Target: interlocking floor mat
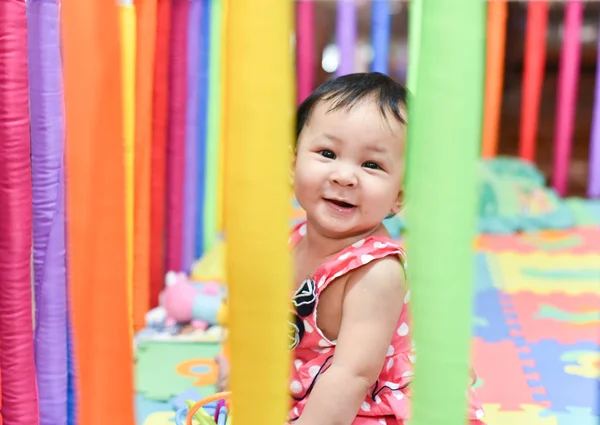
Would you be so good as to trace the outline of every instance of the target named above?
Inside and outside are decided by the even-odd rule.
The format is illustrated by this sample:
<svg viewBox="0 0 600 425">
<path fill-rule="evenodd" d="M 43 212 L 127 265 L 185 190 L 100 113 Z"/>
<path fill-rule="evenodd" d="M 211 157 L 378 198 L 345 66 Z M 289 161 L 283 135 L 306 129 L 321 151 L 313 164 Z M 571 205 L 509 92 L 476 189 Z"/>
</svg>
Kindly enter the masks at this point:
<svg viewBox="0 0 600 425">
<path fill-rule="evenodd" d="M 473 353 L 473 363 L 480 380 L 479 397 L 484 405 L 487 425 L 599 425 L 600 335 L 600 227 L 589 226 L 570 230 L 559 230 L 497 236 L 481 236 L 477 242 Z M 149 343 L 139 347 L 136 358 L 137 391 L 136 402 L 139 425 L 173 425 L 174 410 L 186 398 L 198 398 L 214 389 L 216 375 L 213 357 L 220 350 L 217 344 L 197 344 Z"/>
</svg>

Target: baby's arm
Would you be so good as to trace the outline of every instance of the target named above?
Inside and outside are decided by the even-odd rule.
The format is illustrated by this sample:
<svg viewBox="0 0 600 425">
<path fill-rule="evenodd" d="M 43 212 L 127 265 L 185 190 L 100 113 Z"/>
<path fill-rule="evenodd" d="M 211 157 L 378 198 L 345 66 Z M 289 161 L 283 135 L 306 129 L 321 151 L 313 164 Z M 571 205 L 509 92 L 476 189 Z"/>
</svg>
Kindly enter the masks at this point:
<svg viewBox="0 0 600 425">
<path fill-rule="evenodd" d="M 229 391 L 229 378 L 230 368 L 228 360 L 223 354 L 220 354 L 215 357 L 215 362 L 217 366 L 218 370 L 218 374 L 217 389 L 218 392 Z"/>
<path fill-rule="evenodd" d="M 384 258 L 357 269 L 348 282 L 343 303 L 343 315 L 335 353 L 331 367 L 319 377 L 311 393 L 301 416 L 294 425 L 350 425 L 354 420 L 369 389 L 376 381 L 382 369 L 388 349 L 402 309 L 405 289 L 403 269 L 397 259 Z"/>
</svg>

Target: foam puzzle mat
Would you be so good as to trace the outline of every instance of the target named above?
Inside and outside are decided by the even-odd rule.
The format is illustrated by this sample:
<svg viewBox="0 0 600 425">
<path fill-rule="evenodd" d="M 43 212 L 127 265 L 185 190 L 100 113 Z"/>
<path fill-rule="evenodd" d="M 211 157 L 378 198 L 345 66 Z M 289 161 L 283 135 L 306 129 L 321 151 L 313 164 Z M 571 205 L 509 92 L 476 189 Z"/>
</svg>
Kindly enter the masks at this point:
<svg viewBox="0 0 600 425">
<path fill-rule="evenodd" d="M 586 226 L 577 229 L 496 236 L 480 236 L 477 242 L 473 345 L 473 364 L 479 378 L 478 394 L 486 413 L 485 422 L 490 425 L 600 425 L 600 226 Z M 213 358 L 220 348 L 215 344 L 148 343 L 139 347 L 136 355 L 137 425 L 170 425 L 174 423 L 174 411 L 187 398 L 198 398 L 214 390 L 216 374 Z"/>
</svg>

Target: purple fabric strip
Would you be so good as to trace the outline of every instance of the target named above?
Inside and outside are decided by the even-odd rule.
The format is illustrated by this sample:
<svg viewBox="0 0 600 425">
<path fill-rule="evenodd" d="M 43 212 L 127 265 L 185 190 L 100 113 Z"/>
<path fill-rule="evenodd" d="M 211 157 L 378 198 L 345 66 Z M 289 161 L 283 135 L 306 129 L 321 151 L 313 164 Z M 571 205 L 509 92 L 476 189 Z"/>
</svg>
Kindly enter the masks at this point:
<svg viewBox="0 0 600 425">
<path fill-rule="evenodd" d="M 184 184 L 184 207 L 182 261 L 181 269 L 188 273 L 194 260 L 195 242 L 195 234 L 197 199 L 197 175 L 198 123 L 197 119 L 198 111 L 199 82 L 200 28 L 202 9 L 200 0 L 190 0 L 188 27 L 188 72 L 188 87 L 186 129 L 185 177 Z"/>
<path fill-rule="evenodd" d="M 31 141 L 33 196 L 33 241 L 35 298 L 36 306 L 35 355 L 41 425 L 67 425 L 67 393 L 68 379 L 67 356 L 67 304 L 64 179 L 64 132 L 62 70 L 60 50 L 60 7 L 55 1 L 30 0 L 28 4 L 28 52 L 30 85 Z"/>
<path fill-rule="evenodd" d="M 355 0 L 338 0 L 337 10 L 336 33 L 336 42 L 339 50 L 340 58 L 339 66 L 336 71 L 337 76 L 353 73 L 355 69 L 355 53 L 357 25 L 357 10 Z"/>
<path fill-rule="evenodd" d="M 600 53 L 597 57 L 595 96 L 590 146 L 589 169 L 588 194 L 589 198 L 600 198 Z M 600 35 L 599 33 L 598 44 L 598 52 L 600 52 Z"/>
</svg>

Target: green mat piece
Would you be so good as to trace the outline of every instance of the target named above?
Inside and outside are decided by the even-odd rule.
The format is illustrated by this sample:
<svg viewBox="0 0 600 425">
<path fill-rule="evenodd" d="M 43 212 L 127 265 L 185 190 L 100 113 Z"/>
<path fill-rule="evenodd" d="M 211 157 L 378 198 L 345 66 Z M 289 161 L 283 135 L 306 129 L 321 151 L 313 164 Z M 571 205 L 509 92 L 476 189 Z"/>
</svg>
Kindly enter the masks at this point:
<svg viewBox="0 0 600 425">
<path fill-rule="evenodd" d="M 596 311 L 581 313 L 572 313 L 547 305 L 541 305 L 538 312 L 535 316 L 537 318 L 549 318 L 564 322 L 583 325 L 586 324 L 591 324 L 599 320 L 600 320 L 600 311 Z"/>
<path fill-rule="evenodd" d="M 475 326 L 484 327 L 488 327 L 489 325 L 489 323 L 487 319 L 483 317 L 474 316 L 473 319 L 473 325 Z"/>
<path fill-rule="evenodd" d="M 568 351 L 561 355 L 560 359 L 565 362 L 578 362 L 581 357 L 585 355 L 591 354 L 595 354 L 595 352 L 594 351 L 584 350 L 575 350 L 573 351 Z"/>
<path fill-rule="evenodd" d="M 221 352 L 220 344 L 214 343 L 150 341 L 143 341 L 138 344 L 136 354 L 135 377 L 136 391 L 150 400 L 167 401 L 180 394 L 193 385 L 198 380 L 198 376 L 185 376 L 176 372 L 177 367 L 184 362 L 196 359 L 212 359 Z M 202 397 L 216 393 L 216 381 L 210 385 L 197 387 Z"/>
<path fill-rule="evenodd" d="M 597 217 L 594 209 L 598 203 L 590 200 L 579 198 L 567 198 L 564 202 L 570 210 L 573 215 L 576 226 L 587 226 L 600 225 L 600 219 Z"/>
<path fill-rule="evenodd" d="M 545 242 L 543 241 L 537 244 L 536 244 L 540 250 L 548 252 L 563 250 L 580 246 L 584 243 L 584 239 L 578 236 L 570 236 L 557 241 L 549 242 Z"/>
<path fill-rule="evenodd" d="M 530 277 L 557 280 L 589 280 L 600 281 L 600 269 L 581 270 L 561 269 L 549 269 L 544 270 L 536 268 L 531 268 L 527 267 L 522 269 L 521 268 L 521 273 L 526 276 Z"/>
</svg>

